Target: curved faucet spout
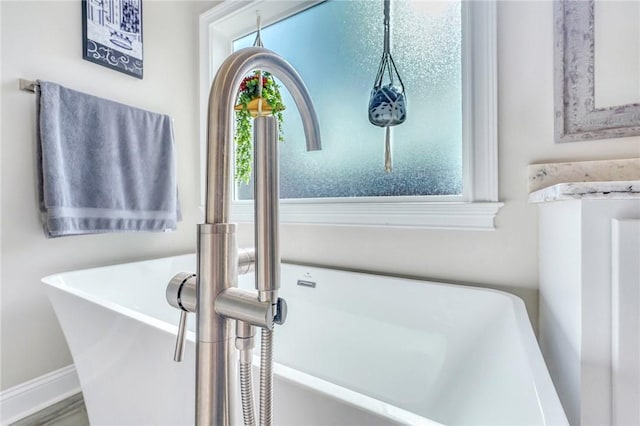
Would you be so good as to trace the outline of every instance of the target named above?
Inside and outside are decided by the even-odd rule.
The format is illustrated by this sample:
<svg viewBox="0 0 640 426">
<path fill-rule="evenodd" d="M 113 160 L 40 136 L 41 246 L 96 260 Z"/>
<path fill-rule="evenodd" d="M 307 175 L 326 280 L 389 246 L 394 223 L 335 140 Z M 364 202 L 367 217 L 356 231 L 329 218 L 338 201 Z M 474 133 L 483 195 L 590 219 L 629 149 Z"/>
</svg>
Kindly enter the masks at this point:
<svg viewBox="0 0 640 426">
<path fill-rule="evenodd" d="M 264 48 L 251 47 L 240 50 L 229 56 L 221 66 L 213 82 L 209 97 L 208 127 L 207 182 L 205 223 L 227 223 L 229 219 L 233 188 L 233 129 L 232 120 L 237 91 L 243 77 L 251 71 L 260 69 L 269 72 L 278 78 L 290 92 L 300 112 L 303 123 L 307 146 L 307 150 L 321 150 L 320 132 L 316 113 L 309 94 L 299 74 L 289 63 L 276 53 Z"/>
</svg>

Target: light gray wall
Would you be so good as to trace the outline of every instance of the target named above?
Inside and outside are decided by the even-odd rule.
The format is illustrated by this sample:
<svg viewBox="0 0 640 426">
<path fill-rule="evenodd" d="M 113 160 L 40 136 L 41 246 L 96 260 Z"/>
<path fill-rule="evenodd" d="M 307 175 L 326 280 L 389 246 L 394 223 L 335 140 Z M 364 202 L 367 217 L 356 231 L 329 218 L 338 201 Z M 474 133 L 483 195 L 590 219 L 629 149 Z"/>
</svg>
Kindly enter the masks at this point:
<svg viewBox="0 0 640 426">
<path fill-rule="evenodd" d="M 198 159 L 197 27 L 199 14 L 211 6 L 211 2 L 167 1 L 144 1 L 144 79 L 140 80 L 82 60 L 81 6 L 79 1 L 3 1 L 1 5 L 2 57 L 2 101 L 1 226 L 2 280 L 1 390 L 67 365 L 72 361 L 59 326 L 39 280 L 42 276 L 61 271 L 189 252 L 195 248 L 195 224 L 200 221 Z M 18 78 L 51 80 L 75 89 L 153 111 L 168 114 L 174 118 L 178 160 L 179 188 L 184 220 L 174 233 L 136 233 L 69 237 L 46 240 L 39 223 L 35 178 L 35 96 L 18 90 Z"/>
<path fill-rule="evenodd" d="M 80 7 L 77 2 L 13 2 L 1 1 L 2 13 L 2 228 L 2 390 L 71 363 L 63 337 L 38 279 L 53 272 L 192 251 L 195 246 L 195 224 L 200 221 L 198 192 L 197 51 L 197 14 L 209 7 L 210 3 L 144 1 L 145 79 L 139 81 L 80 59 L 81 46 Z M 496 232 L 448 231 L 345 227 L 282 225 L 282 257 L 295 261 L 478 284 L 507 289 L 524 297 L 534 321 L 537 309 L 537 208 L 527 203 L 526 164 L 544 161 L 640 157 L 640 138 L 557 145 L 553 144 L 553 32 L 552 5 L 550 1 L 503 2 L 498 7 L 500 196 L 506 204 L 498 216 Z M 33 96 L 16 90 L 19 77 L 48 79 L 91 93 L 174 116 L 179 159 L 179 185 L 185 219 L 176 234 L 132 234 L 89 236 L 45 240 L 39 226 L 35 193 Z M 240 244 L 252 244 L 251 227 L 243 225 L 240 230 Z"/>
</svg>

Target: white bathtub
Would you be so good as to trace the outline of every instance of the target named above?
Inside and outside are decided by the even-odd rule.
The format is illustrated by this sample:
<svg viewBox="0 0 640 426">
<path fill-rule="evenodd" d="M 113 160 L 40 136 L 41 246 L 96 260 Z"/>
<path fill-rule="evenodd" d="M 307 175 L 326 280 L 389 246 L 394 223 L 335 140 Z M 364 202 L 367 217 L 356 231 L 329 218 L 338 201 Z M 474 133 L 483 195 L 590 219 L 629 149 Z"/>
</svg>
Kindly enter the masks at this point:
<svg viewBox="0 0 640 426">
<path fill-rule="evenodd" d="M 275 329 L 275 391 L 274 420 L 276 425 L 375 425 L 379 424 L 514 425 L 564 425 L 568 424 L 534 338 L 522 301 L 513 295 L 491 290 L 285 264 L 282 268 L 281 296 L 287 300 L 289 313 L 286 324 Z M 69 345 L 80 380 L 92 425 L 173 425 L 194 424 L 194 334 L 189 332 L 184 363 L 171 361 L 179 313 L 165 302 L 165 286 L 174 273 L 195 270 L 194 255 L 175 257 L 58 274 L 43 279 Z M 241 277 L 241 287 L 253 287 L 253 276 Z M 299 279 L 317 283 L 315 289 L 296 285 Z"/>
</svg>

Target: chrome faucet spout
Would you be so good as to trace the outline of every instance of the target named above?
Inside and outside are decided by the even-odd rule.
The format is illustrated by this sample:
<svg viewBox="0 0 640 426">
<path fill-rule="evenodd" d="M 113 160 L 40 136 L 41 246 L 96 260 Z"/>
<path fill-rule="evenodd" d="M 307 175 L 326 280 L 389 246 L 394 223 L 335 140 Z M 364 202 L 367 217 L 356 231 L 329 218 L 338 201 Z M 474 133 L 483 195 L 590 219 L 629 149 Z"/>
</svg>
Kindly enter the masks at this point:
<svg viewBox="0 0 640 426">
<path fill-rule="evenodd" d="M 321 141 L 317 116 L 310 97 L 301 77 L 291 65 L 279 55 L 265 48 L 252 47 L 237 51 L 226 59 L 217 73 L 210 91 L 208 120 L 207 191 L 205 218 L 206 223 L 227 223 L 229 218 L 233 189 L 232 161 L 233 157 L 233 107 L 235 103 L 237 90 L 243 77 L 251 71 L 258 69 L 269 72 L 279 79 L 290 92 L 300 112 L 306 139 L 307 150 L 321 150 Z"/>
<path fill-rule="evenodd" d="M 236 225 L 229 222 L 232 201 L 234 144 L 232 119 L 237 90 L 243 77 L 248 73 L 258 69 L 269 72 L 278 78 L 290 92 L 298 108 L 302 119 L 308 150 L 321 150 L 319 124 L 310 96 L 299 74 L 286 60 L 270 50 L 255 47 L 241 50 L 228 57 L 221 66 L 213 82 L 209 96 L 206 187 L 205 223 L 198 226 L 197 256 L 197 274 L 178 274 L 167 287 L 167 301 L 182 311 L 175 357 L 178 362 L 182 357 L 187 312 L 196 312 L 196 395 L 195 422 L 197 426 L 234 426 L 238 399 L 235 395 L 236 374 L 233 326 L 236 321 L 241 335 L 237 336 L 235 345 L 241 352 L 241 388 L 248 393 L 251 388 L 247 375 L 251 370 L 252 326 L 262 327 L 263 357 L 261 362 L 260 425 L 271 426 L 271 364 L 265 360 L 271 360 L 271 335 L 274 324 L 283 324 L 286 316 L 286 303 L 278 297 L 280 263 L 278 237 L 278 136 L 277 123 L 274 117 L 260 117 L 255 123 L 254 156 L 256 160 L 255 187 L 256 249 L 238 253 Z M 238 274 L 248 272 L 254 265 L 257 279 L 256 292 L 237 288 Z M 252 424 L 253 410 L 248 403 L 244 418 Z"/>
<path fill-rule="evenodd" d="M 286 316 L 286 304 L 278 297 L 280 261 L 278 243 L 278 196 L 277 125 L 274 117 L 261 117 L 256 122 L 256 141 L 253 154 L 256 159 L 256 235 L 255 268 L 259 284 L 255 293 L 237 289 L 238 254 L 235 224 L 229 223 L 233 190 L 233 165 L 234 151 L 232 119 L 237 90 L 243 77 L 248 73 L 258 69 L 269 72 L 279 79 L 290 92 L 300 112 L 304 128 L 308 150 L 321 150 L 318 120 L 310 96 L 299 74 L 286 60 L 270 50 L 255 47 L 243 49 L 229 56 L 221 66 L 214 79 L 209 96 L 205 222 L 199 226 L 196 284 L 196 426 L 234 424 L 235 388 L 234 340 L 233 321 L 243 321 L 242 331 L 250 324 L 263 328 L 263 342 L 270 341 L 271 329 L 274 323 L 281 324 Z M 260 424 L 271 425 L 271 402 L 269 389 L 271 368 L 261 368 L 261 413 L 266 413 Z M 248 351 L 248 342 L 241 341 L 238 347 Z M 252 367 L 242 364 L 241 371 Z"/>
</svg>

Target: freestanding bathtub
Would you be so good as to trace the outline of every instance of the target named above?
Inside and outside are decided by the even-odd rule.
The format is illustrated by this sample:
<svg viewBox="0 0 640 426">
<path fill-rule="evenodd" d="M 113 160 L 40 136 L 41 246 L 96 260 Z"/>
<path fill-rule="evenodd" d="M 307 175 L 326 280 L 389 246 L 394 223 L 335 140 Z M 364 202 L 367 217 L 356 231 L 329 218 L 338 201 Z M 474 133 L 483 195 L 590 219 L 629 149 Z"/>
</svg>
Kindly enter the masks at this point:
<svg viewBox="0 0 640 426">
<path fill-rule="evenodd" d="M 540 353 L 521 299 L 499 291 L 295 265 L 283 264 L 281 296 L 287 300 L 289 312 L 286 324 L 275 329 L 274 421 L 276 425 L 564 425 L 568 424 Z M 73 356 L 92 425 L 186 425 L 194 423 L 194 332 L 189 332 L 184 362 L 175 364 L 172 357 L 179 313 L 165 302 L 165 287 L 175 273 L 195 270 L 194 254 L 148 261 L 56 274 L 43 279 Z M 253 288 L 253 277 L 248 275 L 240 278 L 240 287 Z M 316 286 L 298 285 L 299 280 Z"/>
</svg>

